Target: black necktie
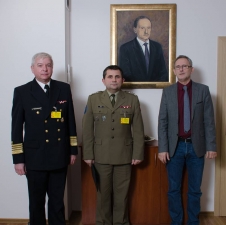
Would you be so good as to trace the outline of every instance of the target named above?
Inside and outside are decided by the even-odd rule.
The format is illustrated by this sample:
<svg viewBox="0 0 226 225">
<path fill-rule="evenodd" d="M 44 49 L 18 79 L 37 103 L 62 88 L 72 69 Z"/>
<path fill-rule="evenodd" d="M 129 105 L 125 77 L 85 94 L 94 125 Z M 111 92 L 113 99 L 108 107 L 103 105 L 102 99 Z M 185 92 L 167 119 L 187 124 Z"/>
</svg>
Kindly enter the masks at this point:
<svg viewBox="0 0 226 225">
<path fill-rule="evenodd" d="M 44 89 L 46 89 L 46 94 L 49 98 L 49 88 L 50 90 L 49 85 L 45 85 Z"/>
<path fill-rule="evenodd" d="M 185 86 L 183 87 L 184 91 L 184 130 L 186 134 L 190 129 L 190 110 L 189 97 L 187 89 L 187 86 Z"/>
<path fill-rule="evenodd" d="M 111 96 L 112 98 L 111 103 L 114 108 L 115 102 L 115 94 L 112 94 Z"/>
<path fill-rule="evenodd" d="M 148 71 L 149 65 L 149 55 L 148 46 L 147 48 L 148 43 L 144 43 L 145 49 L 145 59 L 147 71 Z"/>
</svg>

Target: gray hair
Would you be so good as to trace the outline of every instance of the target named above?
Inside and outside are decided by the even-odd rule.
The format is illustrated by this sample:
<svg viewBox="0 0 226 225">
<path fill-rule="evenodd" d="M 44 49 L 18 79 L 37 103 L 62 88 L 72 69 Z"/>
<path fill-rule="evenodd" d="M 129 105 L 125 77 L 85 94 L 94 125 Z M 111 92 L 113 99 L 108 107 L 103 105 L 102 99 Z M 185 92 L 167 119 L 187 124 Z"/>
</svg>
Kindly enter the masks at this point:
<svg viewBox="0 0 226 225">
<path fill-rule="evenodd" d="M 47 53 L 43 52 L 39 52 L 41 53 L 37 53 L 32 57 L 31 66 L 35 65 L 34 64 L 36 59 L 39 58 L 49 58 L 51 61 L 53 67 L 53 60 L 51 55 Z"/>
<path fill-rule="evenodd" d="M 183 58 L 187 59 L 191 67 L 192 66 L 193 66 L 192 60 L 187 56 L 183 55 L 180 55 L 175 59 L 174 64 L 175 66 L 176 61 L 179 59 Z"/>
</svg>

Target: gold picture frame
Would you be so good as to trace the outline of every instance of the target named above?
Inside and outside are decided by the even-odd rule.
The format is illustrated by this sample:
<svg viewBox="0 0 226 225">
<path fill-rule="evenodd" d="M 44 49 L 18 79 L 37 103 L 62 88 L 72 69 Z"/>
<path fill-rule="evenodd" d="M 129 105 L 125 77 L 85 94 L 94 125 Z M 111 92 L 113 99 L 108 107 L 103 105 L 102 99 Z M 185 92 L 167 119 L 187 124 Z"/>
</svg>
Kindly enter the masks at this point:
<svg viewBox="0 0 226 225">
<path fill-rule="evenodd" d="M 168 80 L 162 81 L 155 77 L 156 80 L 152 81 L 140 81 L 137 76 L 138 81 L 125 81 L 122 87 L 127 89 L 140 88 L 163 88 L 172 84 L 176 82 L 176 78 L 173 72 L 173 63 L 176 57 L 176 4 L 112 4 L 111 7 L 111 65 L 120 65 L 121 61 L 119 62 L 123 57 L 120 58 L 120 54 L 123 55 L 121 49 L 120 49 L 123 44 L 131 42 L 136 39 L 136 35 L 133 29 L 134 20 L 140 16 L 144 16 L 151 19 L 151 34 L 150 39 L 154 41 L 152 42 L 159 43 L 162 49 L 161 54 L 163 54 L 163 62 L 165 59 L 165 64 L 168 74 Z M 154 59 L 158 60 L 157 57 Z"/>
</svg>

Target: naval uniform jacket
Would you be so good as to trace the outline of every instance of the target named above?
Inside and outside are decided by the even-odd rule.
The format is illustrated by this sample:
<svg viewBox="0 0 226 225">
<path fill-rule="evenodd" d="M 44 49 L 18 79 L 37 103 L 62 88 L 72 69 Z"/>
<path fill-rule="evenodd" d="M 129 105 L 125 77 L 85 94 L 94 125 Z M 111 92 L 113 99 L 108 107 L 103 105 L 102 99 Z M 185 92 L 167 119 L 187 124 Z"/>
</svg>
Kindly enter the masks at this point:
<svg viewBox="0 0 226 225">
<path fill-rule="evenodd" d="M 53 170 L 65 167 L 70 163 L 70 155 L 77 155 L 77 138 L 75 121 L 72 97 L 70 87 L 68 84 L 54 80 L 51 80 L 50 85 L 50 91 L 49 98 L 40 86 L 34 78 L 34 80 L 24 85 L 15 88 L 14 93 L 12 112 L 12 148 L 13 162 L 14 164 L 25 163 L 27 169 L 34 170 Z M 62 113 L 58 118 L 51 118 L 51 113 L 53 111 Z"/>
<path fill-rule="evenodd" d="M 137 96 L 133 94 L 122 91 L 119 91 L 116 102 L 114 107 L 112 107 L 109 96 L 106 90 L 90 95 L 88 101 L 83 119 L 83 160 L 89 160 L 94 159 L 96 163 L 117 165 L 118 164 L 126 164 L 131 163 L 132 159 L 143 160 L 144 146 L 144 131 L 142 118 L 139 101 Z M 129 118 L 129 124 L 121 124 L 121 118 Z"/>
</svg>

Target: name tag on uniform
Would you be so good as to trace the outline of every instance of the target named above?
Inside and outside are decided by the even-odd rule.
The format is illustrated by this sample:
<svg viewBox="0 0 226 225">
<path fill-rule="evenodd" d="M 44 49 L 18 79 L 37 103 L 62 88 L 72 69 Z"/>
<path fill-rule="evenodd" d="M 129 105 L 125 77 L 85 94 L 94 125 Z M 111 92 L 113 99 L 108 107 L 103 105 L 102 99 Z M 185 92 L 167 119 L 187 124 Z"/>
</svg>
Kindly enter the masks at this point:
<svg viewBox="0 0 226 225">
<path fill-rule="evenodd" d="M 52 111 L 51 114 L 51 118 L 61 118 L 61 112 L 56 111 Z"/>
<path fill-rule="evenodd" d="M 130 118 L 121 118 L 121 124 L 129 124 Z"/>
</svg>

